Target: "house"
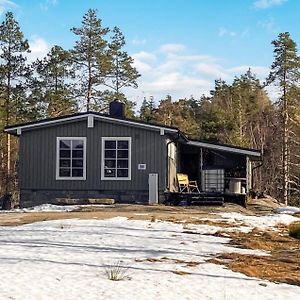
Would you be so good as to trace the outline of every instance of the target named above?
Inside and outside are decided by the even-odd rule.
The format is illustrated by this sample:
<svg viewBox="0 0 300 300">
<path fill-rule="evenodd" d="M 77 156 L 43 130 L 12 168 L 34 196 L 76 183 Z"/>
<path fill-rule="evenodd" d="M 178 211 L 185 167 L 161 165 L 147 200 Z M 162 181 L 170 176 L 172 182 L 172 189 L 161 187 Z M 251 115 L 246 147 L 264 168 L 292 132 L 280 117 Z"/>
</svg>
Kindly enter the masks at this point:
<svg viewBox="0 0 300 300">
<path fill-rule="evenodd" d="M 159 200 L 163 201 L 166 192 L 171 194 L 178 192 L 176 174 L 180 172 L 188 174 L 189 178 L 197 181 L 202 193 L 217 193 L 239 195 L 247 193 L 251 188 L 251 161 L 261 159 L 260 151 L 187 139 L 177 128 L 133 120 L 124 118 L 124 105 L 114 100 L 110 106 L 110 114 L 106 115 L 94 112 L 87 112 L 6 127 L 5 132 L 19 137 L 19 174 L 20 206 L 24 207 L 46 203 L 58 203 L 58 199 L 67 198 L 78 199 L 79 202 L 90 198 L 113 198 L 118 202 L 134 203 L 139 202 L 148 204 L 149 194 L 149 174 L 157 174 L 158 178 L 157 185 Z"/>
</svg>

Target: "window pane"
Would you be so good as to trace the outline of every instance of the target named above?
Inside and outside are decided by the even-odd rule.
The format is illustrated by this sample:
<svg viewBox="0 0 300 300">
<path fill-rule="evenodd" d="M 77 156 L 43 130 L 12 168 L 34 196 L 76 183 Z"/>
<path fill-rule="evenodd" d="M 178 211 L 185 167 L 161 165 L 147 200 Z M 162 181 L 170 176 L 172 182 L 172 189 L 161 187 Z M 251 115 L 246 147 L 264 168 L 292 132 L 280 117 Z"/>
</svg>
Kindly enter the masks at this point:
<svg viewBox="0 0 300 300">
<path fill-rule="evenodd" d="M 128 169 L 118 169 L 117 172 L 117 177 L 128 177 Z"/>
<path fill-rule="evenodd" d="M 83 169 L 72 169 L 72 177 L 83 177 Z"/>
<path fill-rule="evenodd" d="M 83 158 L 83 150 L 72 150 L 72 157 L 75 158 Z"/>
<path fill-rule="evenodd" d="M 114 150 L 105 150 L 105 158 L 115 158 L 116 156 L 116 151 Z"/>
<path fill-rule="evenodd" d="M 115 168 L 116 166 L 116 161 L 114 160 L 105 160 L 105 166 L 104 164 L 105 168 Z"/>
<path fill-rule="evenodd" d="M 104 176 L 107 177 L 115 177 L 115 173 L 116 175 L 115 170 L 116 169 L 105 169 L 104 172 Z"/>
<path fill-rule="evenodd" d="M 83 149 L 83 140 L 72 140 L 72 148 L 75 149 Z"/>
<path fill-rule="evenodd" d="M 72 167 L 75 168 L 73 167 L 77 168 L 75 167 L 81 167 L 82 169 L 83 165 L 83 160 L 81 159 L 73 159 L 72 162 Z"/>
<path fill-rule="evenodd" d="M 128 160 L 118 160 L 117 163 L 117 168 L 128 168 Z"/>
<path fill-rule="evenodd" d="M 105 141 L 105 149 L 116 149 L 116 141 Z"/>
<path fill-rule="evenodd" d="M 68 159 L 60 159 L 59 167 L 62 168 L 69 168 L 71 167 L 71 163 L 69 162 L 72 162 Z"/>
<path fill-rule="evenodd" d="M 118 141 L 118 149 L 128 149 L 128 141 Z"/>
<path fill-rule="evenodd" d="M 116 157 L 121 158 L 128 158 L 128 150 L 118 150 L 118 156 Z"/>
<path fill-rule="evenodd" d="M 64 168 L 60 168 L 59 171 L 59 176 L 62 177 L 70 177 L 71 175 L 70 169 Z"/>
<path fill-rule="evenodd" d="M 60 150 L 60 158 L 70 158 L 71 152 L 70 150 Z"/>
<path fill-rule="evenodd" d="M 61 140 L 60 139 L 59 144 L 60 149 L 64 148 L 65 149 L 69 149 L 71 144 L 71 141 L 69 140 Z"/>
</svg>

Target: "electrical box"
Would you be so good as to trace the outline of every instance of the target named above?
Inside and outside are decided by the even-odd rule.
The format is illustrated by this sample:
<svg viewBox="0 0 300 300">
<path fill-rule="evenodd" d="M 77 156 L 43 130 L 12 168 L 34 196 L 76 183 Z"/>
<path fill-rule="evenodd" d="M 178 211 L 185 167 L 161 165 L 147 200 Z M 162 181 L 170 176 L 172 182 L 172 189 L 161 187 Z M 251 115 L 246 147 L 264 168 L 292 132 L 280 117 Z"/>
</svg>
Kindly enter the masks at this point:
<svg viewBox="0 0 300 300">
<path fill-rule="evenodd" d="M 154 173 L 150 173 L 149 176 L 149 204 L 158 204 L 158 174 Z"/>
</svg>

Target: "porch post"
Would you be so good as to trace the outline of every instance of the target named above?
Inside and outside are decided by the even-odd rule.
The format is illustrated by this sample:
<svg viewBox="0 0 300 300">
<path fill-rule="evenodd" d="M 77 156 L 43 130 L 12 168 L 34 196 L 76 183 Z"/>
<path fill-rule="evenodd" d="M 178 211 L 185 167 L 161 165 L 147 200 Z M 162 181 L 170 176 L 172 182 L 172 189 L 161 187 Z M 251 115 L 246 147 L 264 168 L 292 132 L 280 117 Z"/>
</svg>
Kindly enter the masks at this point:
<svg viewBox="0 0 300 300">
<path fill-rule="evenodd" d="M 201 146 L 200 151 L 200 179 L 201 177 L 200 191 L 203 191 L 203 150 Z"/>
<path fill-rule="evenodd" d="M 252 187 L 252 185 L 251 178 L 252 178 L 251 171 L 251 162 L 248 156 L 246 156 L 246 193 L 250 193 L 249 192 Z"/>
</svg>

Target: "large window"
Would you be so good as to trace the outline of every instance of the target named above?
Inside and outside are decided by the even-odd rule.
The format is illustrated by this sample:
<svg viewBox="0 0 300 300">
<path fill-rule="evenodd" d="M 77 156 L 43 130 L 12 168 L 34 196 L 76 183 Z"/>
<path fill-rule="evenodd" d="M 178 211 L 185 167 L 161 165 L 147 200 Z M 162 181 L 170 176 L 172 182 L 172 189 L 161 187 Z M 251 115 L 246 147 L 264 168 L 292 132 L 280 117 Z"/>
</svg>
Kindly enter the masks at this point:
<svg viewBox="0 0 300 300">
<path fill-rule="evenodd" d="M 57 137 L 57 150 L 56 173 L 56 179 L 61 180 L 86 180 L 86 137 Z"/>
<path fill-rule="evenodd" d="M 118 137 L 120 138 L 112 137 L 102 137 L 102 154 L 101 177 L 102 180 L 131 180 L 131 137 Z"/>
</svg>

